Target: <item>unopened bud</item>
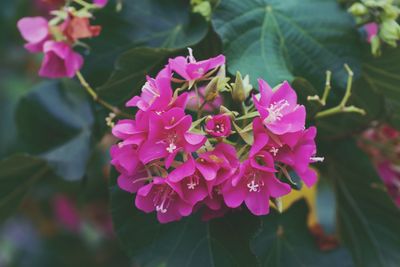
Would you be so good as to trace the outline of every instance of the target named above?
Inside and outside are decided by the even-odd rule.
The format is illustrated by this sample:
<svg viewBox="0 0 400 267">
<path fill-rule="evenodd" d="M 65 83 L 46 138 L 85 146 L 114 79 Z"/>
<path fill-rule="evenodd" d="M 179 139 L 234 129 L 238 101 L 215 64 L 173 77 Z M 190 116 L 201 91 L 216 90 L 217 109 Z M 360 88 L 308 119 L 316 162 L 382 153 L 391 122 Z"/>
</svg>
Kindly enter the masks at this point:
<svg viewBox="0 0 400 267">
<path fill-rule="evenodd" d="M 373 56 L 377 57 L 381 55 L 381 44 L 380 40 L 378 36 L 373 36 L 371 39 L 371 52 Z"/>
<path fill-rule="evenodd" d="M 352 15 L 357 16 L 362 16 L 367 14 L 368 12 L 368 8 L 364 5 L 361 3 L 354 3 L 348 10 Z"/>
<path fill-rule="evenodd" d="M 397 42 L 400 38 L 400 25 L 394 20 L 385 20 L 380 26 L 379 36 L 383 41 L 392 46 L 395 47 L 397 46 Z"/>
<path fill-rule="evenodd" d="M 205 101 L 208 102 L 212 102 L 218 95 L 218 91 L 219 79 L 221 79 L 217 76 L 210 81 L 206 87 L 205 92 Z"/>
<path fill-rule="evenodd" d="M 232 97 L 234 101 L 241 102 L 245 101 L 246 97 L 244 88 L 242 76 L 241 76 L 240 72 L 237 72 L 236 75 L 235 82 L 232 86 Z"/>
</svg>

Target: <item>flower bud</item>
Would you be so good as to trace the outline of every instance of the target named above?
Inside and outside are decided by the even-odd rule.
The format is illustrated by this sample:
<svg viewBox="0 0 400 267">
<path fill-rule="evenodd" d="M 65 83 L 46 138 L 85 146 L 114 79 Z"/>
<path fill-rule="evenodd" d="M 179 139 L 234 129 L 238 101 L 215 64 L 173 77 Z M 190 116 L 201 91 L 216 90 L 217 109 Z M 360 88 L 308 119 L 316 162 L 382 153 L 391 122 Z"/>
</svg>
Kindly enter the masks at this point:
<svg viewBox="0 0 400 267">
<path fill-rule="evenodd" d="M 246 97 L 244 87 L 242 78 L 240 72 L 237 72 L 235 82 L 232 87 L 232 97 L 234 101 L 241 102 L 245 101 Z"/>
<path fill-rule="evenodd" d="M 205 100 L 206 102 L 210 102 L 214 100 L 218 97 L 220 91 L 224 91 L 225 88 L 229 80 L 230 79 L 223 76 L 219 76 L 219 74 L 213 78 L 206 87 L 205 92 Z"/>
<path fill-rule="evenodd" d="M 376 57 L 380 56 L 381 54 L 381 43 L 379 37 L 375 35 L 370 39 L 371 41 L 371 53 Z"/>
<path fill-rule="evenodd" d="M 385 42 L 391 46 L 395 47 L 397 46 L 397 42 L 400 38 L 400 25 L 394 20 L 385 20 L 381 25 L 379 33 L 380 38 Z"/>
<path fill-rule="evenodd" d="M 205 91 L 205 100 L 206 102 L 210 102 L 214 100 L 218 95 L 218 90 L 219 78 L 220 77 L 216 76 L 207 84 Z"/>
<path fill-rule="evenodd" d="M 357 16 L 362 16 L 367 14 L 368 12 L 368 8 L 361 3 L 354 3 L 348 10 L 352 15 Z"/>
</svg>

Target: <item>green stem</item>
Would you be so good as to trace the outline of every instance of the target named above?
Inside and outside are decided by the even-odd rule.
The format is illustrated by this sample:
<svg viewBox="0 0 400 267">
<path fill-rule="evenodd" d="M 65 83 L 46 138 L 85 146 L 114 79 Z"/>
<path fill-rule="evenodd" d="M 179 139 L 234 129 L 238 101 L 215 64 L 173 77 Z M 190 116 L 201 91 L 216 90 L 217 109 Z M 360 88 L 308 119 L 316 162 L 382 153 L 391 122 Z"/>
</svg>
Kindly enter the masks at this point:
<svg viewBox="0 0 400 267">
<path fill-rule="evenodd" d="M 131 116 L 128 114 L 123 112 L 118 108 L 112 105 L 100 98 L 93 88 L 90 86 L 81 73 L 81 72 L 77 71 L 76 75 L 82 86 L 86 91 L 92 98 L 93 100 L 107 109 L 119 116 L 130 118 Z"/>
<path fill-rule="evenodd" d="M 319 102 L 322 106 L 325 106 L 326 104 L 327 99 L 331 89 L 331 71 L 327 70 L 329 71 L 326 71 L 326 79 L 325 86 L 322 99 L 317 95 L 312 96 L 308 96 L 307 100 L 310 101 L 315 101 Z"/>
<path fill-rule="evenodd" d="M 320 118 L 334 115 L 338 113 L 351 113 L 349 112 L 358 113 L 364 115 L 366 114 L 365 110 L 354 106 L 346 106 L 347 103 L 351 95 L 351 91 L 352 87 L 354 73 L 353 72 L 347 64 L 343 65 L 348 73 L 348 77 L 346 89 L 345 94 L 338 106 L 319 112 L 316 114 L 315 118 Z M 324 92 L 323 100 L 311 99 L 319 101 L 322 105 L 325 105 L 326 101 L 326 99 L 330 90 L 330 73 L 329 75 L 327 71 L 327 85 Z M 328 80 L 329 82 L 329 87 L 328 84 Z"/>
</svg>

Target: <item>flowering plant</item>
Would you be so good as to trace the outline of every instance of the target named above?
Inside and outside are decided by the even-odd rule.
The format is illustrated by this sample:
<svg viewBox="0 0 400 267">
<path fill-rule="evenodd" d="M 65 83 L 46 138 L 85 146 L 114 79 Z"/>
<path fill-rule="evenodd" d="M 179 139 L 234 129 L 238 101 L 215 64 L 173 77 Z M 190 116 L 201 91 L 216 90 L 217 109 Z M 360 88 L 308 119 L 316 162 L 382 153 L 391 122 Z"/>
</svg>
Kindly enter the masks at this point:
<svg viewBox="0 0 400 267">
<path fill-rule="evenodd" d="M 135 96 L 125 105 L 139 108 L 134 120 L 125 119 L 118 122 L 113 128 L 113 135 L 122 141 L 111 148 L 112 163 L 120 173 L 118 184 L 122 189 L 136 194 L 135 205 L 145 212 L 157 211 L 158 220 L 164 223 L 180 219 L 191 214 L 193 210 L 202 209 L 205 217 L 209 218 L 211 213 L 221 216 L 230 209 L 238 208 L 244 202 L 253 215 L 265 215 L 269 213 L 269 198 L 277 199 L 291 192 L 290 183 L 294 183 L 288 172 L 294 171 L 310 188 L 317 180 L 315 171 L 309 168 L 309 164 L 323 159 L 315 157 L 316 147 L 314 139 L 316 135 L 315 127 L 305 128 L 306 111 L 304 106 L 297 103 L 297 94 L 286 81 L 273 90 L 264 80 L 259 79 L 259 94 L 247 95 L 243 88 L 243 81 L 239 74 L 234 84 L 229 85 L 225 73 L 225 57 L 221 55 L 206 60 L 196 61 L 190 48 L 188 57 L 169 58 L 168 64 L 153 78 L 148 77 L 140 96 Z M 226 97 L 233 96 L 243 112 L 232 111 L 222 105 L 218 108 L 209 108 L 203 111 L 205 105 L 212 105 L 223 92 L 227 92 Z M 197 101 L 197 114 L 187 110 L 190 89 L 196 93 L 192 95 Z M 203 86 L 204 98 L 198 93 Z M 243 102 L 249 98 L 249 105 Z"/>
</svg>

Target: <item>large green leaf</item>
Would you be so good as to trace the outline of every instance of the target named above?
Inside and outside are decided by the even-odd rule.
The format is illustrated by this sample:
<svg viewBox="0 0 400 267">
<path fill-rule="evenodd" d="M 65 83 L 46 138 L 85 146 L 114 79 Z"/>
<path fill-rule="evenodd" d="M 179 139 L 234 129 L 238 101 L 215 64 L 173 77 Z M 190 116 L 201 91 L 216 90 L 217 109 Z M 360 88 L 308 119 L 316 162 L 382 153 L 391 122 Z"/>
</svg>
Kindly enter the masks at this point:
<svg viewBox="0 0 400 267">
<path fill-rule="evenodd" d="M 197 43 L 205 36 L 208 30 L 208 25 L 204 18 L 197 14 L 191 13 L 190 1 L 182 0 L 172 0 L 168 1 L 160 0 L 137 0 L 133 1 L 124 1 L 122 10 L 118 12 L 111 8 L 111 3 L 106 11 L 98 13 L 98 22 L 104 26 L 103 37 L 102 37 L 125 46 L 142 46 L 170 48 L 183 48 Z"/>
<path fill-rule="evenodd" d="M 91 105 L 83 89 L 81 88 L 72 81 L 54 81 L 40 84 L 35 88 L 20 101 L 17 110 L 17 116 L 18 132 L 22 142 L 26 145 L 27 152 L 38 155 L 49 162 L 54 169 L 56 174 L 69 180 L 75 180 L 80 178 L 85 174 L 86 166 L 92 147 L 92 129 L 94 121 Z"/>
<path fill-rule="evenodd" d="M 115 70 L 108 81 L 104 85 L 99 88 L 99 94 L 107 100 L 120 105 L 134 95 L 139 93 L 145 82 L 146 74 L 151 75 L 158 71 L 168 62 L 167 57 L 173 54 L 176 50 L 166 49 L 144 48 L 134 48 L 127 51 L 120 56 L 116 63 Z"/>
<path fill-rule="evenodd" d="M 371 164 L 370 160 L 357 148 L 353 141 L 331 144 L 323 148 L 327 153 L 325 162 L 326 168 L 323 172 L 323 177 L 328 177 L 333 184 L 336 193 L 339 230 L 342 238 L 345 244 L 351 251 L 357 266 L 369 267 L 382 266 L 388 267 L 393 266 L 398 266 L 400 259 L 400 254 L 398 253 L 400 249 L 400 211 L 382 188 L 384 187 Z"/>
<path fill-rule="evenodd" d="M 283 266 L 287 267 L 296 266 L 353 266 L 351 258 L 347 251 L 343 249 L 338 249 L 327 252 L 323 252 L 319 250 L 313 237 L 307 227 L 307 219 L 308 209 L 305 201 L 299 201 L 292 206 L 289 210 L 282 214 L 275 212 L 268 216 L 263 217 L 261 229 L 254 238 L 252 242 L 252 248 L 259 259 L 261 266 Z"/>
<path fill-rule="evenodd" d="M 5 218 L 18 208 L 25 195 L 33 185 L 46 176 L 49 172 L 49 168 L 45 161 L 26 155 L 15 155 L 11 157 L 0 161 L 0 220 Z"/>
<path fill-rule="evenodd" d="M 387 48 L 384 51 L 382 56 L 375 58 L 370 55 L 370 51 L 365 51 L 366 57 L 364 61 L 362 78 L 364 81 L 365 86 L 384 96 L 386 101 L 386 106 L 388 117 L 392 123 L 400 129 L 400 76 L 399 72 L 400 68 L 400 49 Z"/>
<path fill-rule="evenodd" d="M 134 196 L 121 190 L 114 182 L 111 191 L 112 216 L 116 233 L 128 255 L 140 266 L 243 266 L 256 266 L 256 260 L 249 247 L 249 239 L 255 232 L 259 225 L 257 218 L 245 212 L 234 213 L 221 219 L 216 219 L 210 222 L 202 222 L 198 217 L 193 215 L 181 221 L 167 224 L 160 224 L 153 215 L 148 215 L 136 209 L 134 205 Z"/>
<path fill-rule="evenodd" d="M 214 13 L 212 21 L 217 33 L 221 36 L 224 46 L 230 72 L 234 73 L 238 70 L 244 73 L 249 73 L 252 77 L 253 81 L 259 77 L 266 79 L 271 85 L 275 85 L 285 80 L 292 80 L 295 75 L 322 82 L 325 77 L 325 71 L 330 69 L 333 73 L 333 77 L 341 86 L 345 84 L 347 75 L 343 67 L 343 63 L 347 63 L 358 73 L 359 65 L 358 60 L 357 35 L 351 18 L 344 9 L 342 11 L 335 0 L 306 0 L 302 1 L 292 0 L 222 0 Z"/>
</svg>

